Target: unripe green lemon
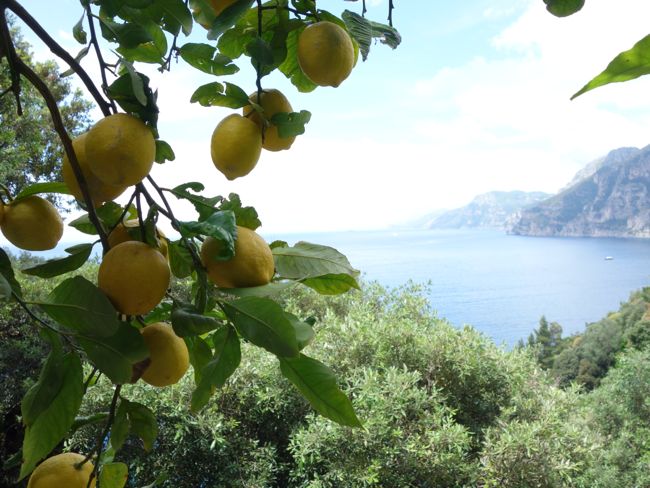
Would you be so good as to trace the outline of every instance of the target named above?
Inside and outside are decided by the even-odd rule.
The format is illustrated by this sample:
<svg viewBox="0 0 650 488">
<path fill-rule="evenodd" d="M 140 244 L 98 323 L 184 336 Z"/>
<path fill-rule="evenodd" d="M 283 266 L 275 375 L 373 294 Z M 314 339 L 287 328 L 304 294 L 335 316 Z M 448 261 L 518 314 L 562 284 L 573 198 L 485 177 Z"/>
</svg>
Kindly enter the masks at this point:
<svg viewBox="0 0 650 488">
<path fill-rule="evenodd" d="M 153 134 L 147 125 L 138 118 L 122 113 L 118 113 L 104 118 L 97 122 L 88 132 L 85 139 L 86 156 L 89 168 L 96 177 L 106 184 L 126 186 L 134 185 L 140 182 L 151 170 L 155 156 L 156 149 Z"/>
<path fill-rule="evenodd" d="M 298 37 L 298 61 L 302 70 L 309 79 L 320 86 L 327 86 L 338 87 L 350 74 L 354 65 L 355 58 L 354 47 L 351 39 L 347 32 L 338 25 L 328 21 L 322 21 L 309 25 Z"/>
<path fill-rule="evenodd" d="M 261 153 L 262 143 L 262 138 L 260 129 L 254 122 L 238 114 L 231 114 L 222 120 L 214 130 L 211 140 L 211 157 L 216 168 L 225 175 L 228 180 L 247 175 L 256 165 Z"/>
<path fill-rule="evenodd" d="M 217 240 L 210 237 L 206 238 L 201 247 L 201 260 L 207 271 L 209 280 L 223 288 L 237 288 L 259 286 L 269 283 L 274 275 L 274 262 L 271 250 L 263 238 L 253 231 L 245 227 L 237 226 L 237 239 L 235 245 L 235 256 L 228 261 L 218 260 L 214 257 L 220 253 L 221 243 Z"/>
<path fill-rule="evenodd" d="M 49 202 L 38 196 L 30 196 L 4 205 L 3 215 L 0 228 L 4 236 L 17 247 L 24 250 L 37 251 L 49 250 L 55 247 L 63 235 L 63 222 L 56 208 Z"/>
<path fill-rule="evenodd" d="M 94 468 L 93 464 L 89 460 L 79 467 L 76 466 L 86 458 L 83 455 L 75 453 L 63 453 L 51 457 L 42 462 L 33 472 L 30 477 L 27 488 L 86 488 L 88 485 L 88 481 Z M 95 488 L 95 478 L 90 482 L 90 487 Z"/>
<path fill-rule="evenodd" d="M 271 89 L 262 91 L 261 102 L 258 101 L 258 92 L 251 94 L 249 98 L 252 102 L 257 103 L 264 109 L 264 118 L 269 120 L 277 113 L 291 113 L 293 110 L 287 98 L 277 89 Z M 272 151 L 279 151 L 289 149 L 295 140 L 295 136 L 287 137 L 283 138 L 279 136 L 277 127 L 273 125 L 268 125 L 264 133 L 264 137 L 262 147 L 267 150 Z M 243 115 L 257 124 L 260 129 L 264 126 L 264 121 L 262 116 L 249 105 L 243 108 Z"/>
</svg>

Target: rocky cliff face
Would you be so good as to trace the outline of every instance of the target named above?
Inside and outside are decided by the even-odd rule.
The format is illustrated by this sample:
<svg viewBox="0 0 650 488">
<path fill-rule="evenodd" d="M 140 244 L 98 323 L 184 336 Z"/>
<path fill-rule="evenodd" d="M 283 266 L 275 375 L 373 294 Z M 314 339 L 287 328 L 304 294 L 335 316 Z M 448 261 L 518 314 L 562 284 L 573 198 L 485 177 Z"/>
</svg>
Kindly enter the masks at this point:
<svg viewBox="0 0 650 488">
<path fill-rule="evenodd" d="M 592 174 L 586 173 L 572 185 L 551 198 L 522 211 L 512 224 L 508 230 L 512 234 L 538 236 L 603 236 L 626 237 L 650 237 L 650 145 L 642 149 L 625 148 L 611 152 Z"/>
<path fill-rule="evenodd" d="M 528 192 L 518 191 L 504 192 L 494 191 L 477 196 L 471 203 L 464 207 L 448 211 L 434 218 L 429 225 L 430 229 L 451 228 L 507 228 L 515 215 L 524 208 L 547 198 L 551 195 L 540 192 Z"/>
</svg>

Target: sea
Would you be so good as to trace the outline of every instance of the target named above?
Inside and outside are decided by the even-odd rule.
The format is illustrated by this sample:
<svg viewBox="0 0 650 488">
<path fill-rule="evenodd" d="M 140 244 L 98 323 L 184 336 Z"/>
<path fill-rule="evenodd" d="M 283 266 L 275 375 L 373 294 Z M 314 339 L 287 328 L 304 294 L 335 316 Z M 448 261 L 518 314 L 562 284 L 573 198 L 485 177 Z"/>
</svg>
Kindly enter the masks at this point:
<svg viewBox="0 0 650 488">
<path fill-rule="evenodd" d="M 268 240 L 281 239 L 292 244 L 301 240 L 331 246 L 345 254 L 353 266 L 361 271 L 364 280 L 374 280 L 388 287 L 398 287 L 410 281 L 427 285 L 426 290 L 432 309 L 455 326 L 471 325 L 493 339 L 496 343 L 511 347 L 521 339 L 525 340 L 538 325 L 542 316 L 561 325 L 565 336 L 583 331 L 588 323 L 597 321 L 618 308 L 634 291 L 650 284 L 650 239 L 610 238 L 527 237 L 510 235 L 494 230 L 387 230 L 289 235 L 264 235 Z"/>
</svg>

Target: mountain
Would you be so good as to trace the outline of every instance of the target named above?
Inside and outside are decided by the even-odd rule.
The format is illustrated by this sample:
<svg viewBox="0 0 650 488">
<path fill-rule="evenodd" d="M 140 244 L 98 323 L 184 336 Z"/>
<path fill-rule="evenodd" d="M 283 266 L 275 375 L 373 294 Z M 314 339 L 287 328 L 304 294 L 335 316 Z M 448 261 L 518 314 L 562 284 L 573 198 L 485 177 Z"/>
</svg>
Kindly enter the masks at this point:
<svg viewBox="0 0 650 488">
<path fill-rule="evenodd" d="M 642 149 L 630 148 L 623 148 L 612 151 L 598 164 L 574 178 L 575 183 L 549 199 L 523 210 L 507 231 L 512 234 L 536 236 L 581 236 L 650 237 L 650 145 Z"/>
<path fill-rule="evenodd" d="M 434 218 L 429 225 L 430 229 L 451 228 L 507 228 L 513 216 L 524 208 L 537 203 L 551 196 L 541 192 L 534 192 L 512 191 L 508 192 L 494 191 L 476 196 L 467 206 L 445 212 Z"/>
</svg>

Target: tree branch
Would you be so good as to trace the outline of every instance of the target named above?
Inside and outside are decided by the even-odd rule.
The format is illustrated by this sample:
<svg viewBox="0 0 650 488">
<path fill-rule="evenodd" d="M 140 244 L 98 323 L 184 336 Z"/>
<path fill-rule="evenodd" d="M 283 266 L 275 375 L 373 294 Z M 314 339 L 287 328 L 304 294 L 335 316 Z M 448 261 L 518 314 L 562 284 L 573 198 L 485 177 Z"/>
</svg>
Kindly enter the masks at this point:
<svg viewBox="0 0 650 488">
<path fill-rule="evenodd" d="M 48 108 L 54 127 L 62 142 L 64 149 L 79 185 L 86 205 L 88 209 L 89 218 L 97 230 L 105 252 L 109 251 L 109 247 L 106 234 L 101 222 L 98 217 L 84 176 L 73 148 L 71 140 L 64 125 L 63 120 L 55 99 L 47 84 L 26 64 L 19 58 L 15 52 L 11 38 L 8 38 L 9 45 L 5 45 L 5 49 L 16 72 L 26 78 L 39 92 L 43 98 Z M 3 34 L 3 39 L 8 31 L 8 27 L 4 10 L 3 9 L 0 18 L 0 29 Z"/>
<path fill-rule="evenodd" d="M 7 8 L 20 18 L 48 47 L 52 53 L 64 60 L 79 77 L 98 105 L 105 116 L 110 115 L 111 111 L 111 107 L 110 103 L 106 101 L 93 82 L 89 75 L 73 57 L 49 35 L 45 29 L 15 0 L 0 0 L 0 6 Z"/>
</svg>

